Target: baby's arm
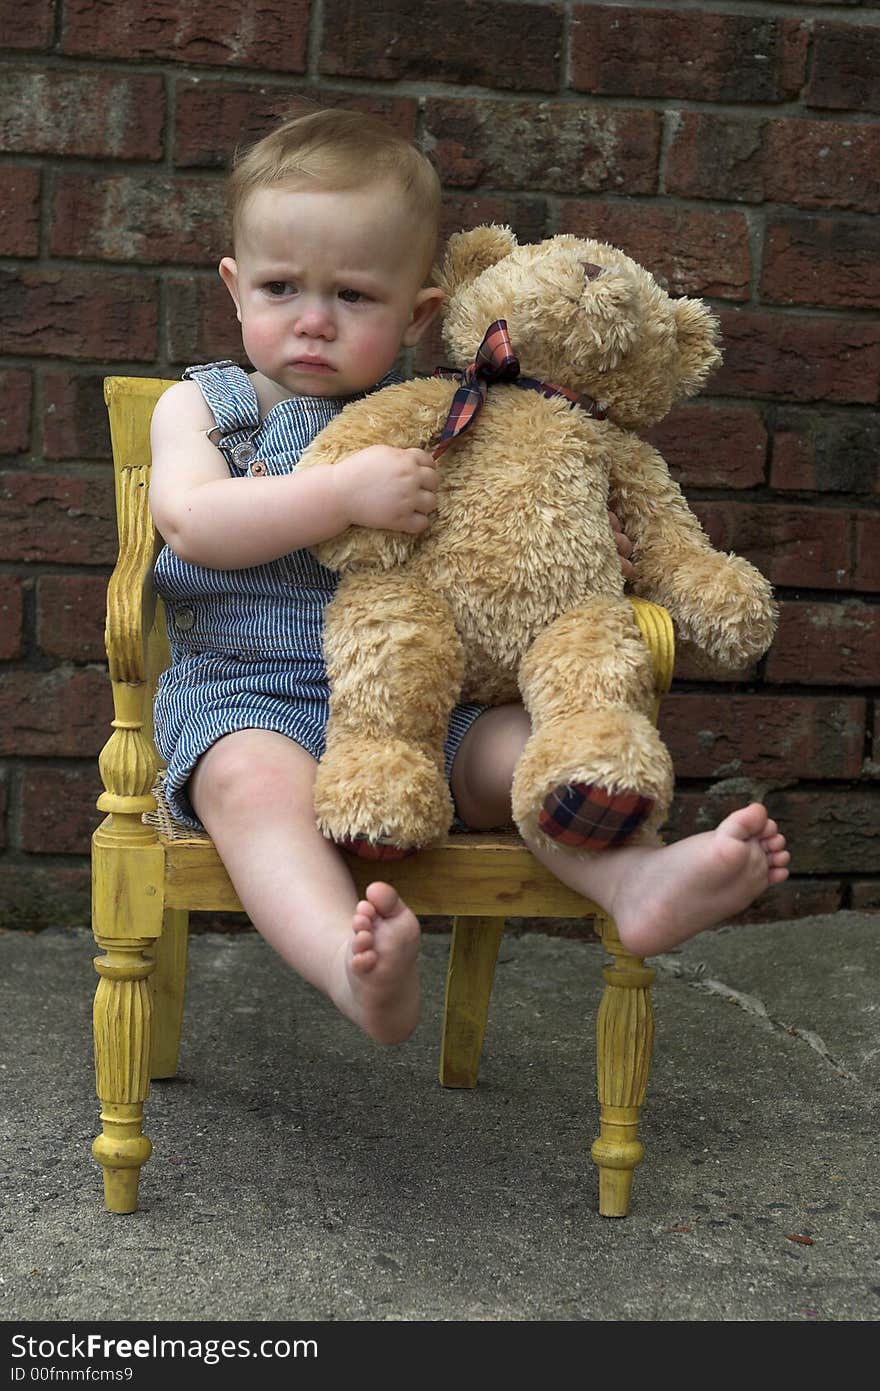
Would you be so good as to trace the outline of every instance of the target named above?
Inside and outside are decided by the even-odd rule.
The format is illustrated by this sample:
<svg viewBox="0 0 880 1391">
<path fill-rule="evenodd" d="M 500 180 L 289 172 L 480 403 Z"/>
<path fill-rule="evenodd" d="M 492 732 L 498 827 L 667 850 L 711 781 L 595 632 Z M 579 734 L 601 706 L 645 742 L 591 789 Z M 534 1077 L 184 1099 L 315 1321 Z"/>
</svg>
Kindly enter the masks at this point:
<svg viewBox="0 0 880 1391">
<path fill-rule="evenodd" d="M 150 490 L 151 511 L 160 534 L 182 559 L 211 568 L 238 569 L 264 563 L 295 549 L 315 545 L 355 525 L 419 534 L 436 502 L 436 476 L 430 457 L 424 451 L 395 449 L 379 445 L 350 454 L 334 467 L 327 466 L 281 476 L 231 478 L 222 454 L 207 437 L 215 422 L 196 382 L 180 382 L 163 394 L 155 408 L 151 428 L 152 467 Z"/>
<path fill-rule="evenodd" d="M 430 447 L 438 440 L 454 394 L 454 383 L 436 378 L 422 378 L 393 385 L 351 403 L 324 428 L 303 454 L 298 471 L 342 468 L 354 444 L 361 446 L 360 453 L 370 454 L 378 441 L 434 463 L 432 455 L 424 453 L 422 446 Z M 402 536 L 403 528 L 382 530 L 377 522 L 366 523 L 370 531 L 355 523 L 313 549 L 321 563 L 334 570 L 394 568 L 405 563 L 415 548 L 417 537 L 428 523 L 427 516 L 423 527 Z M 438 462 L 438 469 L 444 469 L 448 455 Z M 438 487 L 438 475 L 434 474 L 434 488 Z"/>
</svg>

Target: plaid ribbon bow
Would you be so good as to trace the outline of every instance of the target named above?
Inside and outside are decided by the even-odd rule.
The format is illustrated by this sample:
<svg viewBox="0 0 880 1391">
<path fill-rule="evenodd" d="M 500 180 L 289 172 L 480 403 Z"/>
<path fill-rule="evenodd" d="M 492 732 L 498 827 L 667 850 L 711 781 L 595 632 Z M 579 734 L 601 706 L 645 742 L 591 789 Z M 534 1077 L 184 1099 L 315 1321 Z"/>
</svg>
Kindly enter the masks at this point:
<svg viewBox="0 0 880 1391">
<path fill-rule="evenodd" d="M 598 419 L 604 419 L 606 414 L 592 397 L 572 392 L 555 384 L 520 375 L 520 366 L 511 344 L 506 320 L 497 320 L 487 329 L 473 362 L 461 373 L 445 368 L 437 368 L 434 375 L 441 377 L 457 377 L 461 383 L 455 393 L 437 445 L 433 451 L 434 460 L 438 459 L 451 442 L 471 426 L 485 401 L 489 385 L 498 382 L 510 382 L 524 389 L 535 390 L 548 397 L 562 396 Z"/>
<path fill-rule="evenodd" d="M 520 372 L 519 361 L 513 352 L 505 320 L 499 320 L 488 327 L 474 360 L 460 375 L 460 384 L 454 395 L 438 444 L 433 452 L 434 459 L 438 458 L 452 440 L 470 427 L 484 403 L 490 383 L 517 380 Z M 438 367 L 436 375 L 459 375 Z"/>
</svg>

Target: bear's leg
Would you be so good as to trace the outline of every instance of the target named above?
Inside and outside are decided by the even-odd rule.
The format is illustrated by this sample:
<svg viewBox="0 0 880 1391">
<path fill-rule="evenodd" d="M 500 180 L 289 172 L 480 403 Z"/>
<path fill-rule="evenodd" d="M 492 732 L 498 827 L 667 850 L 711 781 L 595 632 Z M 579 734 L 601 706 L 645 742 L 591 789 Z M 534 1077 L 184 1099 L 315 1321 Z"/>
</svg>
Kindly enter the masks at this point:
<svg viewBox="0 0 880 1391">
<path fill-rule="evenodd" d="M 561 616 L 537 638 L 521 664 L 520 685 L 533 730 L 515 772 L 512 793 L 514 816 L 523 834 L 545 845 L 593 852 L 624 843 L 638 833 L 644 838 L 664 822 L 672 796 L 673 774 L 670 757 L 647 713 L 653 707 L 654 683 L 651 658 L 634 618 L 631 605 L 624 599 L 596 598 Z"/>
<path fill-rule="evenodd" d="M 394 859 L 439 839 L 448 829 L 454 812 L 444 773 L 444 745 L 450 713 L 460 692 L 463 669 L 461 645 L 446 602 L 401 571 L 345 575 L 326 613 L 325 644 L 331 696 L 326 749 L 316 774 L 315 805 L 318 824 L 325 836 L 369 859 Z"/>
</svg>

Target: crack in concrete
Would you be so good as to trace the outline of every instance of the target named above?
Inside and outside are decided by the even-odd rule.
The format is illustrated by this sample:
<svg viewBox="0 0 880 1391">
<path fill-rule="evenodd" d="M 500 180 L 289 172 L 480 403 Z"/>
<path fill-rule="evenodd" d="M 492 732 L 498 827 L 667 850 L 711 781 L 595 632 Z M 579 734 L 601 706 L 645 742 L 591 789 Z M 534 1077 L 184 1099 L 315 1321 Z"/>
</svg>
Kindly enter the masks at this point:
<svg viewBox="0 0 880 1391">
<path fill-rule="evenodd" d="M 820 1036 L 813 1030 L 773 1018 L 762 1001 L 756 996 L 739 991 L 721 981 L 705 975 L 706 963 L 687 964 L 672 956 L 661 955 L 653 959 L 652 964 L 666 976 L 684 981 L 688 986 L 719 997 L 735 1005 L 761 1023 L 770 1031 L 784 1033 L 803 1042 L 841 1077 L 847 1080 L 858 1081 L 857 1075 L 848 1070 L 833 1056 Z"/>
</svg>

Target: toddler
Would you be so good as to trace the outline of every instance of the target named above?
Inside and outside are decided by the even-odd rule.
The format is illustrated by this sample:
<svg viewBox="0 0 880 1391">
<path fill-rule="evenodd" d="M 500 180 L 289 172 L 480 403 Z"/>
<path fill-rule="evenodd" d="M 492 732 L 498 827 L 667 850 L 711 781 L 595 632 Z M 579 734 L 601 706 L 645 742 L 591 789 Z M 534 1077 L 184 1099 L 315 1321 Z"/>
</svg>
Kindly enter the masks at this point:
<svg viewBox="0 0 880 1391">
<path fill-rule="evenodd" d="M 156 586 L 166 605 L 173 663 L 160 681 L 155 710 L 156 745 L 167 762 L 166 794 L 175 817 L 210 833 L 251 922 L 284 959 L 371 1037 L 386 1044 L 406 1040 L 418 1021 L 418 921 L 388 882 L 376 881 L 359 901 L 343 854 L 317 830 L 312 803 L 313 776 L 323 749 L 329 691 L 322 655 L 323 612 L 337 582 L 307 548 L 354 525 L 420 534 L 429 524 L 438 489 L 435 462 L 426 450 L 374 446 L 298 474 L 297 461 L 314 436 L 347 402 L 392 382 L 399 351 L 419 342 L 440 307 L 443 292 L 427 284 L 436 249 L 441 189 L 432 165 L 412 144 L 364 113 L 319 110 L 292 117 L 235 163 L 230 180 L 233 251 L 218 268 L 236 308 L 251 374 L 228 362 L 192 368 L 160 398 L 152 421 L 151 509 L 165 545 L 156 562 Z M 625 947 L 640 955 L 653 954 L 731 916 L 788 874 L 785 840 L 757 802 L 733 813 L 714 830 L 663 848 L 627 846 L 580 858 L 530 847 L 555 875 L 613 915 Z M 509 824 L 512 771 L 530 730 L 522 705 L 486 708 L 468 703 L 453 710 L 446 743 L 447 774 L 459 818 L 475 830 Z"/>
</svg>

